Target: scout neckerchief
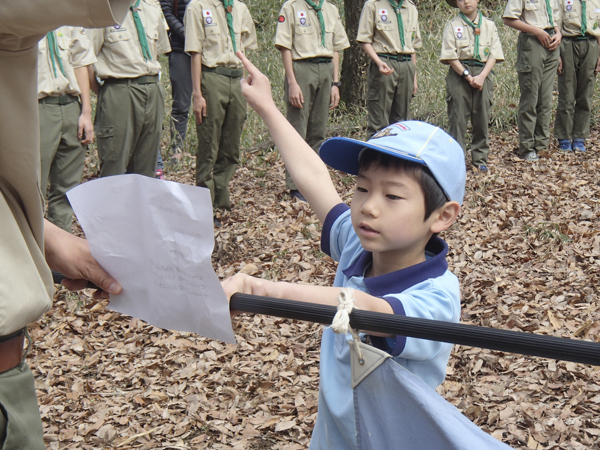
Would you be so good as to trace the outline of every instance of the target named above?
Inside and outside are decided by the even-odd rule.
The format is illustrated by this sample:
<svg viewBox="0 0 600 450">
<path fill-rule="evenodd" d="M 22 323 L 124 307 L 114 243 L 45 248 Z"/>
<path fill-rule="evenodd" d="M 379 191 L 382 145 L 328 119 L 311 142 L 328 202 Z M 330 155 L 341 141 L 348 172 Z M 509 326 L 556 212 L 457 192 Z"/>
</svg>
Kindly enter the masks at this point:
<svg viewBox="0 0 600 450">
<path fill-rule="evenodd" d="M 141 0 L 137 0 L 134 4 L 130 6 L 132 13 L 138 36 L 142 50 L 142 53 L 145 61 L 152 60 L 152 56 L 149 47 L 147 39 L 145 30 L 138 12 L 138 7 Z"/>
<path fill-rule="evenodd" d="M 325 41 L 326 33 L 325 24 L 323 15 L 322 11 L 322 7 L 325 0 L 320 0 L 318 5 L 311 0 L 305 0 L 308 5 L 312 7 L 317 14 L 320 23 L 322 43 L 322 47 L 326 47 Z"/>
<path fill-rule="evenodd" d="M 55 77 L 57 77 L 56 62 L 57 60 L 61 73 L 66 76 L 59 53 L 59 50 L 57 44 L 55 32 L 51 31 L 46 36 L 48 44 L 50 56 L 51 61 Z"/>
<path fill-rule="evenodd" d="M 232 14 L 233 4 L 233 0 L 221 0 L 225 9 L 227 23 L 231 38 L 234 51 L 235 54 L 236 50 L 236 46 L 235 31 L 233 25 L 233 18 Z"/>
<path fill-rule="evenodd" d="M 585 0 L 581 0 L 582 8 L 581 27 L 581 34 L 585 36 L 587 29 L 587 22 L 586 9 L 586 5 L 587 1 Z"/>
<path fill-rule="evenodd" d="M 479 50 L 479 45 L 480 29 L 482 21 L 482 14 L 479 10 L 477 18 L 477 25 L 472 22 L 460 11 L 460 15 L 464 21 L 474 29 L 474 59 L 481 61 Z"/>
<path fill-rule="evenodd" d="M 396 14 L 397 19 L 398 23 L 398 27 L 401 44 L 402 50 L 404 50 L 405 44 L 405 36 L 402 16 L 401 15 L 401 8 L 404 0 L 399 0 L 397 4 L 394 0 L 388 0 L 389 3 L 393 8 Z"/>
<path fill-rule="evenodd" d="M 551 28 L 555 26 L 552 15 L 552 9 L 550 4 L 550 0 L 546 0 L 546 7 L 549 20 Z"/>
</svg>

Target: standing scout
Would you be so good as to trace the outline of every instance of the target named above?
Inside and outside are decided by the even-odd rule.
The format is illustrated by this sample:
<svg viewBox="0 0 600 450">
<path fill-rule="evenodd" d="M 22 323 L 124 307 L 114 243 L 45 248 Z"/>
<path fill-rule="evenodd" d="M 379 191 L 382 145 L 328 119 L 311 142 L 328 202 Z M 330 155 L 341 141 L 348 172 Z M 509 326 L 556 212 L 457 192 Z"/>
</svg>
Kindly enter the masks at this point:
<svg viewBox="0 0 600 450">
<path fill-rule="evenodd" d="M 451 65 L 446 80 L 449 134 L 457 140 L 465 151 L 465 135 L 469 118 L 472 124 L 473 134 L 471 149 L 473 165 L 480 171 L 484 172 L 488 170 L 488 157 L 489 149 L 488 128 L 494 84 L 494 80 L 490 74 L 496 62 L 504 60 L 503 54 L 497 30 L 493 21 L 483 17 L 478 8 L 478 0 L 446 0 L 450 6 L 459 8 L 460 13 L 445 26 L 442 44 L 441 63 Z"/>
<path fill-rule="evenodd" d="M 346 33 L 340 19 L 338 10 L 332 3 L 322 0 L 289 0 L 283 5 L 279 16 L 275 39 L 275 46 L 281 53 L 286 76 L 284 83 L 285 98 L 287 105 L 287 119 L 313 150 L 318 153 L 319 148 L 325 139 L 328 119 L 328 110 L 337 107 L 339 100 L 339 52 L 350 46 Z M 286 188 L 290 190 L 290 196 L 305 200 L 296 187 L 286 167 Z"/>
<path fill-rule="evenodd" d="M 71 233 L 73 211 L 65 194 L 80 183 L 84 167 L 86 147 L 94 138 L 93 126 L 91 116 L 90 90 L 87 67 L 97 61 L 83 28 L 63 27 L 48 33 L 38 44 L 38 97 L 40 122 L 41 190 L 45 195 L 49 180 L 47 217 L 50 222 Z"/>
<path fill-rule="evenodd" d="M 368 121 L 367 138 L 372 137 L 376 132 L 392 123 L 409 119 L 411 101 L 417 90 L 416 59 L 416 49 L 422 46 L 418 21 L 417 7 L 409 0 L 369 0 L 365 3 L 360 17 L 357 40 L 372 61 L 369 67 L 367 82 L 368 87 L 367 98 Z"/>
<path fill-rule="evenodd" d="M 562 39 L 560 47 L 560 58 L 558 82 L 558 104 L 554 132 L 561 150 L 585 151 L 585 141 L 590 135 L 590 115 L 596 74 L 600 71 L 600 0 L 563 0 Z"/>
<path fill-rule="evenodd" d="M 231 209 L 228 185 L 239 163 L 240 143 L 243 126 L 246 116 L 246 102 L 241 92 L 240 81 L 243 74 L 242 64 L 235 54 L 237 50 L 243 51 L 257 48 L 257 40 L 254 23 L 246 5 L 237 0 L 193 0 L 187 7 L 184 20 L 185 26 L 185 51 L 191 54 L 193 94 L 193 106 L 197 124 L 198 147 L 196 159 L 196 185 L 210 188 L 214 208 Z M 215 218 L 215 225 L 221 225 Z"/>
<path fill-rule="evenodd" d="M 95 77 L 90 72 L 90 82 L 92 89 L 99 93 L 95 121 L 95 127 L 100 165 L 100 177 L 128 173 L 136 173 L 151 177 L 155 176 L 165 104 L 163 92 L 159 84 L 160 65 L 158 55 L 169 52 L 170 48 L 164 20 L 159 4 L 152 0 L 138 0 L 131 6 L 123 24 L 101 29 L 90 29 L 88 33 L 98 60 L 95 66 L 95 74 L 104 82 L 100 88 Z"/>
<path fill-rule="evenodd" d="M 554 79 L 559 62 L 559 54 L 557 50 L 561 41 L 560 21 L 561 15 L 558 0 L 508 0 L 503 17 L 505 25 L 521 31 L 517 44 L 517 68 L 521 96 L 518 110 L 519 156 L 526 161 L 538 161 L 538 152 L 548 148 L 550 137 L 549 129 L 552 107 L 552 96 Z"/>
</svg>

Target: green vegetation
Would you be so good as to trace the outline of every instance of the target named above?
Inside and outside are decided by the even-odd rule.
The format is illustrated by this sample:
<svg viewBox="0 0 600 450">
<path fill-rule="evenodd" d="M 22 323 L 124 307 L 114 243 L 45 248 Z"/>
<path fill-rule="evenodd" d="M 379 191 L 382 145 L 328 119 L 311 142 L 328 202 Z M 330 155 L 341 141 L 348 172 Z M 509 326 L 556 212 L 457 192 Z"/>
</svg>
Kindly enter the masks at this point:
<svg viewBox="0 0 600 450">
<path fill-rule="evenodd" d="M 564 224 L 548 223 L 544 222 L 540 222 L 534 226 L 526 225 L 523 228 L 526 234 L 530 234 L 543 241 L 555 241 L 558 243 L 570 242 L 571 238 L 566 234 L 568 231 L 568 227 Z"/>
</svg>

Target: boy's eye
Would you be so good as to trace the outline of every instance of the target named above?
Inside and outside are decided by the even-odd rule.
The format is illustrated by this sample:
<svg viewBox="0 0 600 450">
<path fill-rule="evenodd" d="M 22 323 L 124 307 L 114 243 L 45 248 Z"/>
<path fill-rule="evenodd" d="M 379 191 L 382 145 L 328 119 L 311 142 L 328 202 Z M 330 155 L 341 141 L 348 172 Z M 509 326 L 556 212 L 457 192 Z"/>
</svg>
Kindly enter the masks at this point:
<svg viewBox="0 0 600 450">
<path fill-rule="evenodd" d="M 356 189 L 357 192 L 367 192 L 367 189 L 366 189 L 362 187 L 357 186 Z"/>
<path fill-rule="evenodd" d="M 389 199 L 394 200 L 399 200 L 402 198 L 399 196 L 391 194 L 387 194 L 389 195 L 385 196 Z"/>
</svg>

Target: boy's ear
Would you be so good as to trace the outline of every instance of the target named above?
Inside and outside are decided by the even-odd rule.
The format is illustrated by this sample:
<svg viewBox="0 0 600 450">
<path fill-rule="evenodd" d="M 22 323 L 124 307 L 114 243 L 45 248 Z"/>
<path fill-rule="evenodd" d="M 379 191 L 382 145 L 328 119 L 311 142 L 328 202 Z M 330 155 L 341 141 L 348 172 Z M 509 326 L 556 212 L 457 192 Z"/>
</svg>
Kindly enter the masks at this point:
<svg viewBox="0 0 600 450">
<path fill-rule="evenodd" d="M 451 202 L 447 202 L 437 210 L 434 214 L 437 214 L 437 218 L 431 226 L 430 231 L 435 234 L 445 230 L 449 228 L 456 220 L 460 211 L 460 206 L 458 202 L 454 201 L 449 201 Z"/>
</svg>

